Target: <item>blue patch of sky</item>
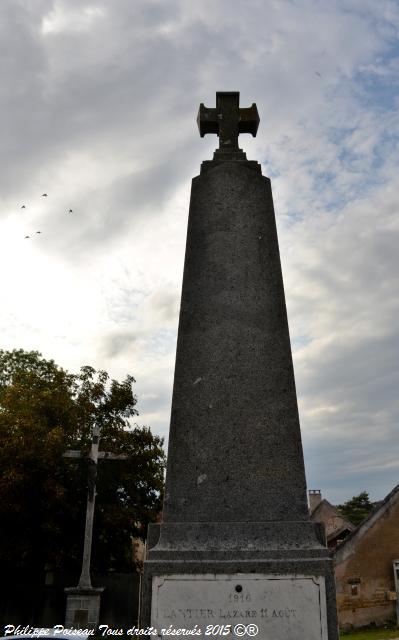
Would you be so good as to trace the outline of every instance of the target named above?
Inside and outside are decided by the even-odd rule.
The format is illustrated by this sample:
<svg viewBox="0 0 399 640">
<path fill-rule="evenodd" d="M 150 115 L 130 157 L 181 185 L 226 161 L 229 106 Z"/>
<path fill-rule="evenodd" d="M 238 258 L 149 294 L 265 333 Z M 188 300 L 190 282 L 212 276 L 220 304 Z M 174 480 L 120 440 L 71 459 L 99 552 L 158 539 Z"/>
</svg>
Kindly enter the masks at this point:
<svg viewBox="0 0 399 640">
<path fill-rule="evenodd" d="M 375 149 L 374 155 L 372 161 L 370 175 L 372 183 L 375 184 L 381 182 L 381 170 L 385 167 L 387 159 L 395 150 L 399 140 L 398 136 L 394 137 L 388 133 L 381 137 L 378 145 Z"/>
<path fill-rule="evenodd" d="M 292 348 L 294 350 L 298 349 L 307 345 L 311 343 L 312 341 L 312 337 L 307 335 L 301 335 L 291 338 Z"/>
<path fill-rule="evenodd" d="M 176 338 L 177 334 L 176 330 L 163 329 L 154 333 L 149 339 L 151 350 L 162 355 L 166 355 L 175 349 L 176 342 Z"/>
<path fill-rule="evenodd" d="M 269 164 L 269 160 L 265 158 L 264 157 L 261 161 L 262 169 L 262 173 L 263 175 L 268 177 L 270 180 L 274 180 L 278 178 L 282 175 L 281 171 L 277 170 L 270 162 Z"/>
<path fill-rule="evenodd" d="M 369 190 L 365 191 L 364 185 L 359 185 L 359 187 L 352 187 L 350 193 L 346 190 L 339 191 L 338 188 L 334 189 L 334 196 L 331 200 L 323 196 L 323 191 L 327 185 L 330 189 L 335 178 L 328 179 L 326 175 L 318 179 L 318 183 L 316 188 L 314 188 L 314 192 L 320 196 L 318 204 L 315 199 L 314 206 L 310 205 L 306 208 L 311 209 L 312 215 L 317 211 L 322 214 L 330 216 L 338 216 L 346 206 L 351 202 L 367 196 L 367 192 L 372 188 L 369 184 Z M 279 225 L 286 229 L 289 229 L 303 222 L 307 216 L 306 211 L 300 211 L 293 209 L 289 209 L 287 213 L 278 216 Z"/>
<path fill-rule="evenodd" d="M 313 179 L 313 190 L 320 198 L 323 210 L 327 214 L 337 214 L 352 201 L 366 197 L 385 179 L 383 170 L 387 162 L 392 162 L 392 158 L 396 158 L 396 152 L 399 142 L 399 122 L 397 128 L 390 127 L 384 132 L 382 131 L 377 143 L 362 166 L 361 162 L 362 156 L 355 148 L 349 147 L 347 142 L 356 129 L 350 120 L 340 128 L 331 127 L 328 132 L 328 138 L 338 149 L 338 159 L 340 163 L 340 171 L 352 173 L 354 178 L 353 183 L 349 190 L 346 186 L 340 189 L 336 183 L 336 171 L 319 171 L 313 157 L 303 161 Z M 399 45 L 395 44 L 388 53 L 374 62 L 377 68 L 389 70 L 388 75 L 380 75 L 368 69 L 360 70 L 350 79 L 350 90 L 362 110 L 367 109 L 384 118 L 397 112 L 399 100 Z M 288 211 L 281 221 L 285 227 L 291 227 L 303 221 L 304 216 L 303 211 L 294 208 L 294 204 L 293 208 Z M 273 179 L 280 177 L 280 173 L 264 159 L 262 164 L 267 168 L 266 175 Z M 325 186 L 334 187 L 334 196 L 331 200 L 324 197 Z"/>
<path fill-rule="evenodd" d="M 300 224 L 304 219 L 304 214 L 292 210 L 285 214 L 279 214 L 277 218 L 278 224 L 282 226 L 287 229 L 291 228 L 297 224 Z"/>
<path fill-rule="evenodd" d="M 361 159 L 361 152 L 357 152 L 356 148 L 350 148 L 346 141 L 356 129 L 331 130 L 328 137 L 339 149 L 337 157 L 340 164 L 340 171 L 352 174 L 354 179 L 350 189 L 346 187 L 339 189 L 338 185 L 334 185 L 334 199 L 323 201 L 323 208 L 326 213 L 337 213 L 349 203 L 360 198 L 368 197 L 371 191 L 385 180 L 383 171 L 387 162 L 392 161 L 392 154 L 396 153 L 399 140 L 399 135 L 390 130 L 381 134 L 377 143 L 362 166 Z M 317 169 L 309 168 L 310 175 L 314 178 L 314 189 L 316 193 L 322 195 L 326 185 L 330 186 L 335 183 L 336 174 L 328 171 L 317 171 Z"/>
<path fill-rule="evenodd" d="M 382 112 L 390 111 L 397 108 L 397 100 L 399 96 L 399 78 L 397 73 L 398 68 L 393 67 L 392 70 L 388 67 L 388 60 L 379 62 L 378 66 L 382 69 L 386 69 L 387 73 L 378 74 L 367 70 L 357 72 L 354 78 L 357 89 L 357 96 L 363 106 L 371 108 L 376 108 Z"/>
<path fill-rule="evenodd" d="M 340 170 L 347 173 L 360 174 L 370 173 L 374 161 L 374 157 L 370 160 L 369 166 L 366 166 L 366 161 L 359 172 L 359 153 L 356 152 L 356 149 L 350 148 L 347 145 L 344 138 L 337 157 L 340 163 Z M 363 180 L 361 180 L 357 190 L 354 184 L 351 191 L 346 193 L 346 203 L 358 197 L 359 192 L 363 190 L 365 186 Z"/>
</svg>

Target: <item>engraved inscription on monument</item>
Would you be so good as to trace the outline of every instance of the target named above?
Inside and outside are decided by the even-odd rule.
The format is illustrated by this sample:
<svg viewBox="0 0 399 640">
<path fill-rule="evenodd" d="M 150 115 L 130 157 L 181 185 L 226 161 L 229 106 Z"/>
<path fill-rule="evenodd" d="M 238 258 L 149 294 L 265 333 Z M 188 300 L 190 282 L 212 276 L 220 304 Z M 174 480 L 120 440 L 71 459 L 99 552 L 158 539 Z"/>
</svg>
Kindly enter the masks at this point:
<svg viewBox="0 0 399 640">
<path fill-rule="evenodd" d="M 240 623 L 247 625 L 253 622 L 259 628 L 258 637 L 264 640 L 297 640 L 301 638 L 308 640 L 327 640 L 326 604 L 324 576 L 243 574 L 221 575 L 210 574 L 198 575 L 159 575 L 153 578 L 153 602 L 151 624 L 157 628 L 160 637 L 162 628 L 167 629 L 171 625 L 175 628 L 192 628 L 196 625 L 202 629 L 202 635 L 197 637 L 205 638 L 206 625 L 231 625 L 231 633 L 226 637 L 235 638 L 234 627 Z"/>
</svg>

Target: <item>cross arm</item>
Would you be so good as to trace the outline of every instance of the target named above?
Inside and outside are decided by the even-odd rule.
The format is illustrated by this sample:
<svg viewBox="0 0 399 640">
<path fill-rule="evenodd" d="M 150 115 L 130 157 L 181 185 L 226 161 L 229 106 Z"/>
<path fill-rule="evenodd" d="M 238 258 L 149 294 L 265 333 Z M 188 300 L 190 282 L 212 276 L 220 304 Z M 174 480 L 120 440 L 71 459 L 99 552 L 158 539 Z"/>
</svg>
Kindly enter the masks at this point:
<svg viewBox="0 0 399 640">
<path fill-rule="evenodd" d="M 102 451 L 98 453 L 98 458 L 101 459 L 113 459 L 124 460 L 129 459 L 130 456 L 126 454 L 116 454 Z"/>
<path fill-rule="evenodd" d="M 199 130 L 200 136 L 203 137 L 208 133 L 212 133 L 219 134 L 219 126 L 217 110 L 216 108 L 207 108 L 202 102 L 199 107 L 197 118 L 197 123 Z"/>
<path fill-rule="evenodd" d="M 124 460 L 129 459 L 130 456 L 126 454 L 116 454 L 109 452 L 100 451 L 98 454 L 98 459 L 115 459 Z M 63 457 L 68 458 L 88 458 L 90 455 L 83 454 L 79 451 L 75 450 L 67 450 L 63 455 Z"/>
<path fill-rule="evenodd" d="M 65 452 L 62 457 L 71 458 L 84 458 L 87 457 L 80 452 L 80 451 L 73 450 L 69 450 Z"/>
<path fill-rule="evenodd" d="M 239 109 L 239 133 L 250 133 L 254 138 L 257 132 L 260 120 L 256 104 L 254 102 L 251 107 Z"/>
</svg>

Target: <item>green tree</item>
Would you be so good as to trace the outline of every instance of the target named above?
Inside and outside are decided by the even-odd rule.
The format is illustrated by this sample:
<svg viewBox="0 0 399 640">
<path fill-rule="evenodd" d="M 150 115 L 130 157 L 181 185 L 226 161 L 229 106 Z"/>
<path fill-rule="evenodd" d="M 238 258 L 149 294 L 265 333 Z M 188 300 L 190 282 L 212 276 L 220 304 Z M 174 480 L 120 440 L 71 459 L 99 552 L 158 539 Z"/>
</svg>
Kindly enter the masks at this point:
<svg viewBox="0 0 399 640">
<path fill-rule="evenodd" d="M 128 376 L 121 382 L 110 380 L 107 373 L 85 365 L 76 376 L 55 365 L 54 360 L 44 360 L 39 352 L 0 351 L 0 567 L 5 571 L 29 573 L 40 576 L 47 564 L 79 574 L 82 552 L 87 490 L 85 462 L 62 457 L 66 449 L 80 449 L 84 455 L 90 449 L 92 427 L 96 422 L 101 428 L 100 447 L 104 450 L 129 455 L 127 460 L 100 461 L 94 529 L 92 564 L 93 570 L 104 571 L 109 569 L 124 570 L 132 567 L 131 538 L 138 535 L 144 536 L 147 523 L 154 519 L 160 508 L 164 465 L 163 441 L 146 427 L 132 426 L 131 419 L 138 414 L 135 408 L 137 400 L 133 392 L 134 377 Z"/>
<path fill-rule="evenodd" d="M 339 513 L 353 524 L 358 525 L 366 518 L 373 508 L 373 505 L 370 501 L 368 492 L 364 491 L 358 495 L 353 497 L 349 500 L 341 505 L 337 506 Z"/>
</svg>

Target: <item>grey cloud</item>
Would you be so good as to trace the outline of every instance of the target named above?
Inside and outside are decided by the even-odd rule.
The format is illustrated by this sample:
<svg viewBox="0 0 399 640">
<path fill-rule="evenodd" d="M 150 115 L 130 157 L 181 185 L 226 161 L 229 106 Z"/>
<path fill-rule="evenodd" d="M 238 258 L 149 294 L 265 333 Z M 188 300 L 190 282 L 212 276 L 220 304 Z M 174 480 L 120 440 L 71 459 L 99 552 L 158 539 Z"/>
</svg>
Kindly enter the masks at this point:
<svg viewBox="0 0 399 640">
<path fill-rule="evenodd" d="M 167 204 L 170 197 L 180 180 L 178 168 L 182 162 L 181 158 L 173 164 L 166 160 L 162 163 L 117 179 L 111 185 L 93 190 L 76 198 L 65 199 L 65 206 L 46 207 L 46 211 L 37 217 L 36 223 L 43 231 L 45 236 L 42 248 L 44 253 L 69 261 L 86 262 L 88 250 L 92 258 L 103 251 L 106 244 L 108 252 L 114 243 L 127 234 L 131 234 L 133 249 L 135 240 L 135 226 L 145 220 L 151 225 L 160 216 L 160 212 Z M 73 214 L 67 214 L 69 206 L 73 206 Z"/>
<path fill-rule="evenodd" d="M 150 297 L 149 304 L 150 309 L 161 319 L 167 322 L 171 321 L 175 323 L 178 316 L 179 309 L 180 295 L 180 291 L 159 291 Z"/>
<path fill-rule="evenodd" d="M 141 29 L 151 31 L 156 15 L 161 22 L 166 11 L 157 5 L 133 12 L 128 10 L 130 3 L 122 3 L 127 15 L 109 11 L 109 5 L 105 4 L 105 17 L 96 31 L 41 35 L 40 30 L 41 18 L 45 17 L 44 4 L 40 5 L 34 20 L 24 5 L 15 3 L 13 11 L 4 12 L 4 22 L 16 26 L 3 34 L 6 48 L 13 50 L 14 66 L 3 70 L 3 86 L 16 86 L 16 91 L 8 92 L 7 111 L 1 118 L 7 124 L 3 141 L 3 162 L 7 170 L 3 178 L 5 184 L 20 185 L 25 190 L 56 161 L 61 160 L 76 149 L 96 150 L 97 141 L 116 143 L 130 139 L 130 153 L 145 156 L 146 139 L 149 147 L 154 135 L 159 139 L 157 153 L 159 158 L 161 138 L 165 139 L 163 148 L 175 149 L 175 131 L 179 131 L 183 104 L 187 104 L 188 96 L 179 98 L 176 92 L 182 82 L 191 89 L 196 81 L 173 44 L 161 39 L 151 38 L 151 48 Z M 71 3 L 57 3 L 66 9 L 71 10 Z M 6 1 L 1 7 L 10 7 Z M 116 145 L 113 153 L 119 153 Z"/>
<path fill-rule="evenodd" d="M 138 408 L 140 415 L 144 415 L 148 413 L 161 413 L 170 406 L 171 398 L 169 385 L 163 386 L 161 381 L 158 381 L 156 393 L 152 394 L 142 394 L 139 399 Z"/>
<path fill-rule="evenodd" d="M 119 330 L 105 336 L 102 341 L 100 349 L 104 356 L 111 359 L 119 356 L 124 353 L 129 353 L 130 355 L 134 352 L 138 337 L 134 332 L 127 330 Z"/>
</svg>

